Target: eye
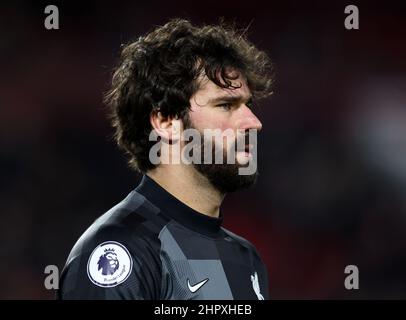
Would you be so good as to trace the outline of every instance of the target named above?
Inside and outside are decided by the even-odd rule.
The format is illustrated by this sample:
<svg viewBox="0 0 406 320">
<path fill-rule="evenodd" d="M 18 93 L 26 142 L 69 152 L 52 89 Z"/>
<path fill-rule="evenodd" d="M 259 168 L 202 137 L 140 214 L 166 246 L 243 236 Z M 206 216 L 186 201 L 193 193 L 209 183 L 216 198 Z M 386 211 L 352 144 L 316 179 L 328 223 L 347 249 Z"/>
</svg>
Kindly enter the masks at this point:
<svg viewBox="0 0 406 320">
<path fill-rule="evenodd" d="M 231 104 L 233 103 L 220 103 L 222 104 L 218 104 L 217 107 L 219 107 L 227 111 L 231 110 L 233 105 Z"/>
</svg>

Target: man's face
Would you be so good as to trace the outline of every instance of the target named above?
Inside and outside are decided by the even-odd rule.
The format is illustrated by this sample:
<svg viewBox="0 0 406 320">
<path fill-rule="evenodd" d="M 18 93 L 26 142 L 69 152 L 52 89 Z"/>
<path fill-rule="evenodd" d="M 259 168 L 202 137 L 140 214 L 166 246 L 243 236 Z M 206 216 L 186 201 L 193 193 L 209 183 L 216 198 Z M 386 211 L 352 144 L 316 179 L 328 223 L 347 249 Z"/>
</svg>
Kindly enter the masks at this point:
<svg viewBox="0 0 406 320">
<path fill-rule="evenodd" d="M 223 154 L 223 163 L 219 164 L 215 164 L 213 158 L 213 163 L 209 164 L 194 164 L 196 170 L 205 175 L 218 190 L 225 193 L 234 191 L 248 186 L 254 183 L 258 172 L 250 175 L 243 175 L 239 174 L 239 168 L 246 166 L 248 162 L 252 160 L 252 150 L 255 146 L 248 144 L 248 130 L 261 130 L 262 125 L 251 109 L 251 94 L 246 82 L 239 72 L 233 71 L 238 77 L 231 84 L 237 88 L 221 88 L 211 81 L 206 77 L 202 78 L 200 82 L 200 89 L 190 98 L 191 109 L 189 115 L 190 126 L 198 130 L 203 134 L 205 129 L 216 129 L 221 132 L 233 132 L 233 139 L 223 139 L 223 148 L 219 147 Z M 227 163 L 227 156 L 233 148 L 236 154 L 232 153 L 235 158 L 232 164 Z M 212 145 L 214 154 L 219 143 L 209 138 Z M 203 153 L 207 148 L 208 138 L 202 145 Z"/>
</svg>

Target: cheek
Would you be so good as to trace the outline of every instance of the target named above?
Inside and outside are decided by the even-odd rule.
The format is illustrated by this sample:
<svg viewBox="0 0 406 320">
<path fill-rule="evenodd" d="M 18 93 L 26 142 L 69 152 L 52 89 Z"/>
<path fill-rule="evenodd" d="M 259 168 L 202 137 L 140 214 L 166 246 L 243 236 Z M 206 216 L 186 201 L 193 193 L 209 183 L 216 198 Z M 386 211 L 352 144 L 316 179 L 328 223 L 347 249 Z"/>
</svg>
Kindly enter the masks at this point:
<svg viewBox="0 0 406 320">
<path fill-rule="evenodd" d="M 194 112 L 190 112 L 190 118 L 194 126 L 199 129 L 219 129 L 223 131 L 227 129 L 234 128 L 229 118 L 223 115 L 219 114 L 213 110 L 208 111 L 210 110 L 205 110 L 202 108 L 191 110 Z"/>
</svg>

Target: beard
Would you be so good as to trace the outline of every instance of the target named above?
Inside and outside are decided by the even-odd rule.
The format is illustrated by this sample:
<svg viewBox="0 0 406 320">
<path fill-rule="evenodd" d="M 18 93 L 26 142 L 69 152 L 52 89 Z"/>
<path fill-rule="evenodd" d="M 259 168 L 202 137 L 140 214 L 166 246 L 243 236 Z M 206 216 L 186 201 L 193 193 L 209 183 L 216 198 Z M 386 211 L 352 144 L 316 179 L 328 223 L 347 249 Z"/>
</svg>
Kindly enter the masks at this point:
<svg viewBox="0 0 406 320">
<path fill-rule="evenodd" d="M 216 150 L 215 146 L 215 142 L 207 144 L 204 138 L 200 146 L 201 154 L 201 163 L 193 163 L 194 168 L 201 174 L 206 177 L 213 187 L 223 194 L 233 192 L 250 187 L 256 182 L 258 175 L 258 169 L 252 175 L 243 175 L 239 173 L 239 169 L 247 166 L 248 164 L 243 165 L 238 163 L 237 159 L 234 159 L 234 163 L 227 163 L 227 151 L 220 150 Z M 212 148 L 212 163 L 204 163 L 204 156 L 208 148 Z M 221 164 L 216 164 L 214 160 L 216 152 L 221 152 L 222 154 L 223 160 Z M 184 123 L 185 128 L 189 128 L 197 130 L 188 118 Z M 231 148 L 236 150 L 237 138 L 232 144 Z M 204 137 L 203 133 L 199 131 L 203 137 Z M 246 137 L 242 137 L 245 141 Z"/>
<path fill-rule="evenodd" d="M 258 175 L 258 171 L 251 175 L 240 175 L 239 172 L 240 165 L 236 163 L 234 164 L 205 164 L 193 164 L 196 170 L 208 179 L 211 184 L 220 192 L 224 194 L 247 188 L 255 184 Z"/>
</svg>

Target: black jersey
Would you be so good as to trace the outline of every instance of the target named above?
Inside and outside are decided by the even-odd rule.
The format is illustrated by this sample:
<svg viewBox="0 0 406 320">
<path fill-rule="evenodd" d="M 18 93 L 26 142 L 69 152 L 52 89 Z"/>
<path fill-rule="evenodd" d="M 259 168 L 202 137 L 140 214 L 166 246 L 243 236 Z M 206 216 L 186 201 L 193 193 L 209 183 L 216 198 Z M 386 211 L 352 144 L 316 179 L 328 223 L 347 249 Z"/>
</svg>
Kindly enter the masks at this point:
<svg viewBox="0 0 406 320">
<path fill-rule="evenodd" d="M 95 221 L 76 243 L 69 256 L 62 274 L 58 294 L 58 299 L 149 299 L 156 300 L 179 299 L 268 299 L 268 286 L 266 269 L 253 245 L 246 240 L 221 227 L 222 218 L 213 218 L 195 211 L 173 196 L 147 176 L 144 176 L 139 186 L 121 202 Z"/>
</svg>

